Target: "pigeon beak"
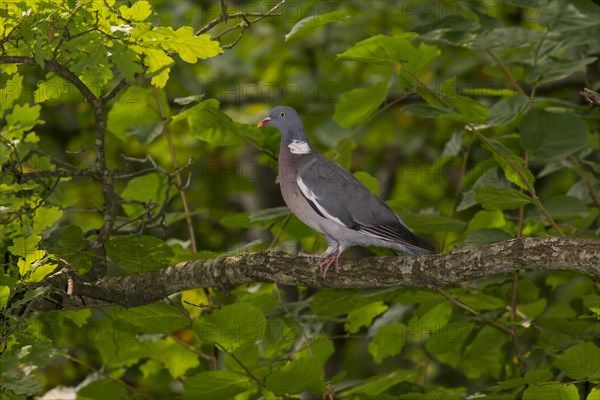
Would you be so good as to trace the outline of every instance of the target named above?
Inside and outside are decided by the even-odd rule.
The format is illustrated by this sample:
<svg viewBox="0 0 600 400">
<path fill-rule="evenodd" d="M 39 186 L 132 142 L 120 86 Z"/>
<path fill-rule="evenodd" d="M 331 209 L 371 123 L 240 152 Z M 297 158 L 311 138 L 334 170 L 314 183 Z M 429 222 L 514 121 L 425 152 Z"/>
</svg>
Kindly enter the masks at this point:
<svg viewBox="0 0 600 400">
<path fill-rule="evenodd" d="M 257 127 L 262 127 L 266 125 L 270 125 L 270 124 L 272 120 L 270 117 L 267 117 L 261 121 L 257 124 Z"/>
</svg>

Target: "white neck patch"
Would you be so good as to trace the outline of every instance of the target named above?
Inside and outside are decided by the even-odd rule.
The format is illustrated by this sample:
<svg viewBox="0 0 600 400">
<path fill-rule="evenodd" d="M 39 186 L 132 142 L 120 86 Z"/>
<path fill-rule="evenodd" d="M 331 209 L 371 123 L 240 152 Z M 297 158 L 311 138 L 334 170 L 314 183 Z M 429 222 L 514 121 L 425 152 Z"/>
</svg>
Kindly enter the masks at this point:
<svg viewBox="0 0 600 400">
<path fill-rule="evenodd" d="M 294 139 L 292 142 L 288 144 L 288 146 L 292 154 L 307 154 L 311 152 L 311 149 L 309 145 L 306 141 L 302 141 Z"/>
</svg>

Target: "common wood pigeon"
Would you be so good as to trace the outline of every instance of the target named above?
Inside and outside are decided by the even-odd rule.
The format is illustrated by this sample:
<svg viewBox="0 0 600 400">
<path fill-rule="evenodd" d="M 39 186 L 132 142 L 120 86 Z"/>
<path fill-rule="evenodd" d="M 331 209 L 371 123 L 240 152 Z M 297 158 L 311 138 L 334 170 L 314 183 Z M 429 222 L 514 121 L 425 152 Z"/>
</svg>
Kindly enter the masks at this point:
<svg viewBox="0 0 600 400">
<path fill-rule="evenodd" d="M 308 141 L 300 117 L 293 108 L 280 106 L 273 109 L 268 117 L 258 123 L 258 127 L 273 125 L 282 133 L 278 165 L 278 169 L 281 192 L 285 202 L 290 209 L 299 219 L 312 228 L 323 234 L 329 246 L 322 255 L 300 254 L 302 256 L 316 257 L 322 260 L 320 265 L 323 278 L 331 264 L 338 273 L 338 260 L 342 252 L 353 245 L 376 246 L 389 248 L 413 255 L 423 255 L 435 253 L 433 246 L 422 238 L 414 234 L 382 200 L 373 194 L 352 174 L 314 149 Z"/>
</svg>

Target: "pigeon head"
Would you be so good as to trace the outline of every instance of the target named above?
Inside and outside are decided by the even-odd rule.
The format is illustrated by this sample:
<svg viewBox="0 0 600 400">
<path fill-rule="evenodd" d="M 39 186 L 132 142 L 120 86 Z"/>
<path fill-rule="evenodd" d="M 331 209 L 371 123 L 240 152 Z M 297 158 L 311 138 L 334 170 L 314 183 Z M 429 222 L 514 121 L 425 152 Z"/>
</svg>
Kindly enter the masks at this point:
<svg viewBox="0 0 600 400">
<path fill-rule="evenodd" d="M 279 106 L 273 109 L 267 117 L 258 123 L 258 127 L 269 125 L 275 126 L 280 132 L 282 136 L 282 141 L 287 142 L 291 142 L 295 140 L 305 142 L 307 141 L 306 136 L 302 122 L 296 111 L 290 107 Z"/>
</svg>

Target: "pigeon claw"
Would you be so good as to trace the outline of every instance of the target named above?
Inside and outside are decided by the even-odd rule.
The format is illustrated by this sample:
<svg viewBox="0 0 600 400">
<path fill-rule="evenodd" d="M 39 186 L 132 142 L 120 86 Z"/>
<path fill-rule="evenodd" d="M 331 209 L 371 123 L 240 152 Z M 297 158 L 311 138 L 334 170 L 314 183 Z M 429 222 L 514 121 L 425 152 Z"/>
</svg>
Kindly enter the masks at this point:
<svg viewBox="0 0 600 400">
<path fill-rule="evenodd" d="M 339 262 L 340 252 L 336 251 L 327 257 L 320 263 L 321 272 L 321 276 L 324 280 L 326 278 L 326 274 L 330 266 L 333 264 L 335 273 L 339 273 Z"/>
</svg>

